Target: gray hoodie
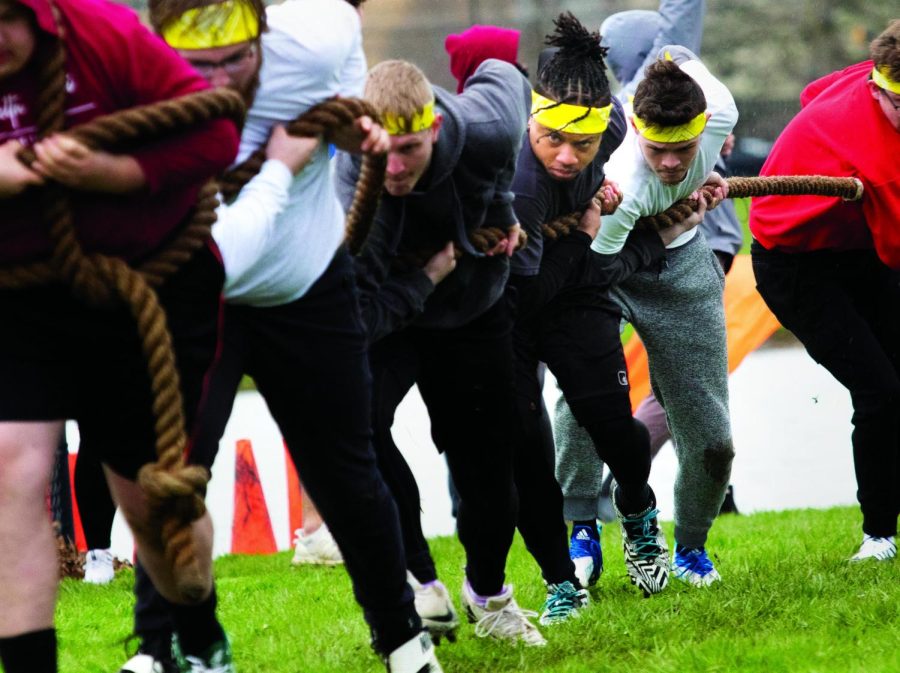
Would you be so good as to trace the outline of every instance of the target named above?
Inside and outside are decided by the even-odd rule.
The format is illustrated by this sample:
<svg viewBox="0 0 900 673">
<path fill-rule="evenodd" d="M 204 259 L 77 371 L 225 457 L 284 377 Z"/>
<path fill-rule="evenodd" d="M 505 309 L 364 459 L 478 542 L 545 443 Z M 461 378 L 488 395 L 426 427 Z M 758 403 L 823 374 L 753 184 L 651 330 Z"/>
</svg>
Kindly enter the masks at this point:
<svg viewBox="0 0 900 673">
<path fill-rule="evenodd" d="M 656 55 L 663 46 L 670 44 L 679 44 L 699 54 L 702 40 L 703 22 L 705 11 L 705 0 L 661 0 L 658 11 L 632 10 L 615 13 L 607 18 L 601 25 L 601 44 L 611 49 L 605 60 L 622 88 L 618 95 L 624 103 L 633 94 L 647 66 L 656 59 Z"/>
<path fill-rule="evenodd" d="M 491 59 L 484 62 L 468 80 L 463 94 L 455 95 L 435 86 L 436 110 L 445 117 L 429 168 L 411 193 L 403 197 L 383 195 L 369 239 L 360 256 L 357 267 L 365 269 L 369 287 L 376 288 L 397 274 L 390 267 L 391 258 L 406 251 L 438 250 L 451 240 L 465 252 L 452 273 L 436 287 L 425 303 L 423 312 L 412 323 L 427 328 L 448 329 L 466 324 L 486 311 L 502 296 L 509 271 L 508 259 L 504 256 L 486 258 L 469 244 L 469 233 L 480 227 L 497 227 L 505 231 L 516 223 L 511 185 L 530 107 L 531 90 L 525 78 L 510 64 Z M 351 202 L 360 164 L 348 155 L 338 157 L 338 193 L 346 209 Z M 382 324 L 378 331 L 383 335 L 387 330 Z"/>
</svg>

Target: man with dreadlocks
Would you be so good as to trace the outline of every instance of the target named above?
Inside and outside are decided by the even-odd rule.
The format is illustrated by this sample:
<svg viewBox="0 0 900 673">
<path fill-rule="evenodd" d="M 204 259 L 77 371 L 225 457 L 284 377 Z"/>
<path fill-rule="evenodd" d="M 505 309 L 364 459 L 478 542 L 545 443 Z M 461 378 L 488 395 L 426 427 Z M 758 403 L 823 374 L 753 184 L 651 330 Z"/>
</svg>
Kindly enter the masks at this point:
<svg viewBox="0 0 900 673">
<path fill-rule="evenodd" d="M 374 376 L 374 440 L 380 466 L 399 506 L 408 564 L 416 589 L 433 591 L 437 609 L 423 620 L 432 632 L 453 634 L 459 623 L 446 589 L 439 580 L 421 528 L 419 497 L 416 481 L 390 435 L 396 407 L 416 383 L 429 411 L 435 445 L 447 455 L 449 469 L 461 496 L 457 528 L 468 559 L 462 597 L 469 619 L 478 623 L 476 633 L 535 646 L 546 641 L 515 603 L 511 587 L 504 584 L 505 564 L 515 528 L 516 496 L 513 481 L 511 432 L 515 422 L 510 308 L 503 296 L 509 268 L 507 257 L 516 247 L 519 229 L 512 206 L 510 187 L 525 125 L 530 87 L 513 65 L 488 59 L 468 79 L 457 97 L 432 84 L 415 65 L 402 61 L 385 61 L 369 71 L 364 94 L 379 112 L 391 137 L 385 188 L 369 240 L 377 240 L 395 259 L 394 267 L 382 269 L 391 280 L 409 271 L 399 265 L 406 253 L 432 254 L 452 241 L 464 252 L 455 270 L 430 294 L 419 316 L 398 316 L 382 333 L 392 332 L 372 345 L 370 354 Z M 496 227 L 508 234 L 486 255 L 476 251 L 468 237 L 481 227 Z M 342 155 L 338 172 L 345 202 L 349 200 L 359 167 Z"/>
<path fill-rule="evenodd" d="M 205 415 L 193 460 L 210 466 L 230 413 L 242 374 L 252 375 L 283 435 L 293 459 L 340 548 L 373 637 L 373 645 L 391 672 L 440 671 L 430 639 L 423 630 L 408 586 L 395 504 L 377 469 L 370 441 L 370 377 L 366 356 L 366 336 L 360 315 L 350 256 L 343 244 L 345 215 L 335 195 L 326 146 L 318 142 L 307 165 L 294 177 L 278 162 L 266 161 L 255 183 L 223 215 L 212 231 L 222 250 L 226 268 L 224 346 L 208 392 L 210 413 Z M 242 134 L 239 162 L 263 145 L 277 125 L 295 119 L 313 105 L 336 95 L 354 95 L 365 68 L 358 12 L 342 0 L 292 0 L 265 10 L 258 0 L 198 2 L 191 0 L 151 0 L 151 22 L 164 39 L 214 84 L 238 89 L 251 104 Z M 180 671 L 233 671 L 227 638 L 214 639 L 205 651 L 201 647 L 218 630 L 207 614 L 206 622 L 178 626 L 172 650 Z M 148 665 L 162 667 L 169 657 L 161 646 L 172 633 L 165 603 L 145 583 L 136 612 L 136 630 L 143 639 L 143 658 L 130 660 L 123 671 L 144 671 Z M 340 148 L 354 152 L 384 152 L 388 136 L 365 116 L 333 139 Z M 240 202 L 247 198 L 277 199 L 277 184 L 288 187 L 282 210 L 269 227 L 247 215 Z M 191 657 L 184 650 L 184 640 L 192 642 Z"/>
<path fill-rule="evenodd" d="M 675 487 L 675 576 L 695 586 L 705 586 L 720 578 L 705 548 L 708 532 L 724 498 L 734 454 L 728 409 L 727 359 L 722 292 L 725 274 L 703 238 L 693 229 L 678 236 L 666 248 L 665 260 L 655 268 L 639 271 L 613 288 L 611 295 L 646 344 L 654 392 L 666 411 L 680 467 Z M 591 249 L 608 256 L 620 252 L 639 218 L 662 212 L 679 200 L 693 195 L 706 203 L 698 189 L 708 183 L 713 192 L 707 205 L 714 207 L 725 195 L 725 182 L 712 170 L 725 140 L 737 121 L 737 109 L 730 93 L 687 48 L 671 45 L 661 50 L 635 91 L 629 134 L 606 168 L 611 176 L 620 181 L 625 196 L 617 211 L 606 219 Z M 583 476 L 590 481 L 597 464 L 561 460 L 556 467 L 561 483 L 577 484 Z M 582 437 L 562 440 L 571 443 L 588 441 Z"/>
<path fill-rule="evenodd" d="M 751 250 L 758 289 L 778 319 L 802 341 L 809 354 L 849 389 L 853 407 L 852 447 L 861 508 L 863 540 L 852 561 L 893 559 L 897 554 L 896 537 L 900 503 L 900 424 L 897 417 L 900 398 L 900 234 L 897 227 L 900 214 L 900 41 L 900 20 L 894 20 L 870 45 L 871 58 L 809 84 L 801 94 L 802 109 L 783 131 L 761 171 L 766 175 L 826 175 L 858 177 L 865 187 L 863 200 L 846 202 L 836 198 L 771 196 L 754 199 L 749 225 L 755 238 Z"/>
<path fill-rule="evenodd" d="M 4 223 L 0 235 L 0 264 L 6 266 L 48 259 L 52 243 L 40 220 L 42 193 L 34 188 L 52 181 L 69 188 L 75 229 L 84 249 L 132 262 L 142 261 L 164 246 L 191 210 L 203 182 L 226 167 L 237 151 L 237 133 L 232 122 L 218 121 L 120 156 L 96 151 L 65 135 L 44 136 L 43 114 L 57 106 L 67 128 L 128 107 L 165 100 L 207 88 L 207 83 L 141 25 L 132 10 L 97 0 L 0 0 L 0 197 Z M 136 328 L 127 308 L 103 309 L 79 301 L 65 284 L 57 282 L 42 287 L 0 291 L 4 329 L 0 330 L 0 378 L 8 384 L 0 402 L 0 655 L 5 673 L 49 673 L 57 670 L 53 618 L 57 573 L 56 549 L 44 502 L 54 452 L 66 417 L 78 420 L 85 450 L 94 451 L 105 465 L 110 486 L 135 533 L 138 554 L 164 594 L 180 603 L 173 578 L 163 563 L 158 533 L 148 518 L 147 505 L 134 480 L 139 467 L 156 459 L 150 383 Z M 217 349 L 222 267 L 213 246 L 205 246 L 162 285 L 157 293 L 166 312 L 179 368 L 188 430 L 201 400 L 202 384 Z M 212 532 L 208 514 L 194 525 L 199 563 L 208 576 Z M 65 58 L 58 91 L 52 89 L 54 55 L 61 48 Z M 15 158 L 22 145 L 32 146 L 38 160 L 28 169 Z M 190 619 L 195 606 L 173 603 L 174 620 Z"/>
<path fill-rule="evenodd" d="M 700 221 L 697 215 L 661 236 L 653 231 L 632 231 L 620 252 L 604 255 L 590 252 L 590 245 L 601 226 L 601 207 L 613 212 L 622 194 L 604 178 L 604 165 L 625 136 L 626 123 L 621 103 L 611 97 L 599 34 L 589 32 L 572 14 L 562 14 L 546 44 L 559 48 L 541 66 L 533 98 L 526 145 L 519 157 L 514 184 L 516 214 L 528 236 L 528 246 L 513 257 L 510 284 L 517 300 L 516 345 L 518 401 L 523 431 L 516 457 L 516 482 L 520 495 L 519 528 L 529 549 L 541 565 L 549 591 L 541 623 L 564 619 L 588 597 L 586 591 L 579 591 L 573 563 L 569 557 L 562 494 L 554 476 L 554 453 L 540 428 L 546 421 L 537 363 L 543 360 L 554 374 L 579 424 L 590 434 L 597 452 L 617 476 L 616 504 L 622 524 L 626 566 L 633 582 L 647 595 L 661 591 L 667 584 L 669 568 L 668 548 L 658 525 L 655 498 L 647 482 L 650 469 L 648 431 L 631 416 L 625 360 L 619 333 L 621 312 L 608 296 L 609 285 L 664 257 L 665 244 Z M 543 237 L 542 224 L 577 211 L 584 211 L 576 230 L 555 243 Z M 585 577 L 586 584 L 595 582 L 599 567 Z"/>
</svg>

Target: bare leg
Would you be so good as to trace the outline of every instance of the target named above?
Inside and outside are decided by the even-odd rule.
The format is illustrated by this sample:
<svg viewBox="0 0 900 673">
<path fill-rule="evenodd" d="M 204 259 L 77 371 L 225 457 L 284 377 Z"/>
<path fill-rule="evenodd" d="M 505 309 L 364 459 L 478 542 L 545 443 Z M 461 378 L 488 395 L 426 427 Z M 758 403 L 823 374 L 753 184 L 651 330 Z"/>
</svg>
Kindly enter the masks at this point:
<svg viewBox="0 0 900 673">
<path fill-rule="evenodd" d="M 175 578 L 164 556 L 164 549 L 159 529 L 151 526 L 148 505 L 143 492 L 139 485 L 122 477 L 105 467 L 106 476 L 114 499 L 128 522 L 134 536 L 139 558 L 159 593 L 170 602 L 176 604 L 185 604 L 185 599 L 177 592 Z M 193 523 L 194 543 L 198 562 L 207 587 L 203 599 L 209 596 L 212 588 L 212 552 L 213 530 L 211 519 L 208 513 Z"/>
<path fill-rule="evenodd" d="M 0 632 L 2 638 L 52 628 L 58 580 L 58 565 L 55 542 L 45 500 L 46 493 L 53 467 L 55 452 L 63 427 L 62 421 L 47 422 L 0 422 L 0 551 Z"/>
<path fill-rule="evenodd" d="M 315 504 L 310 497 L 305 487 L 301 484 L 302 525 L 302 532 L 306 535 L 312 534 L 321 527 L 323 520 Z"/>
</svg>

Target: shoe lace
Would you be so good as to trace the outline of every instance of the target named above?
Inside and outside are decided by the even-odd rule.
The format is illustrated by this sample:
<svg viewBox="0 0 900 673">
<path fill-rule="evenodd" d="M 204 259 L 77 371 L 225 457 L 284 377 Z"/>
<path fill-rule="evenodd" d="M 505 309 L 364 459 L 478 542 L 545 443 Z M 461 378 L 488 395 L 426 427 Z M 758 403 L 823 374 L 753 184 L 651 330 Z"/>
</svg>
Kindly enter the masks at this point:
<svg viewBox="0 0 900 673">
<path fill-rule="evenodd" d="M 535 630 L 534 625 L 529 622 L 527 618 L 539 616 L 536 612 L 521 609 L 513 600 L 498 610 L 486 612 L 475 625 L 475 634 L 479 637 L 488 637 L 496 631 L 498 635 L 505 636 L 522 634 L 530 630 Z"/>
<path fill-rule="evenodd" d="M 640 516 L 623 518 L 623 526 L 633 547 L 635 555 L 643 559 L 653 559 L 660 555 L 660 548 L 658 540 L 659 529 L 656 518 L 659 513 L 659 509 L 653 509 Z"/>
<path fill-rule="evenodd" d="M 704 548 L 699 549 L 689 549 L 677 554 L 678 558 L 678 565 L 685 567 L 689 570 L 703 576 L 715 569 Z"/>
<path fill-rule="evenodd" d="M 573 610 L 581 606 L 583 600 L 574 587 L 571 582 L 565 582 L 558 585 L 549 585 L 548 588 L 550 592 L 542 609 L 543 614 L 548 617 L 561 617 L 569 615 Z"/>
</svg>

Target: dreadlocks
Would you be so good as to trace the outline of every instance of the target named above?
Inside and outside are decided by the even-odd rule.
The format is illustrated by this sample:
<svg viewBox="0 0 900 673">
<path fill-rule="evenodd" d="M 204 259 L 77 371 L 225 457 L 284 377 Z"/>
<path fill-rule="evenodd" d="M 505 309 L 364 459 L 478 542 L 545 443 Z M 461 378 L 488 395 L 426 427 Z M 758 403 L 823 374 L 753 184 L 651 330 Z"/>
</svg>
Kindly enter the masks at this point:
<svg viewBox="0 0 900 673">
<path fill-rule="evenodd" d="M 608 50 L 600 45 L 600 32 L 589 32 L 571 12 L 564 12 L 554 21 L 555 33 L 547 36 L 545 43 L 558 49 L 540 69 L 536 86 L 537 92 L 560 103 L 591 107 L 604 107 L 612 101 L 604 57 Z"/>
</svg>

